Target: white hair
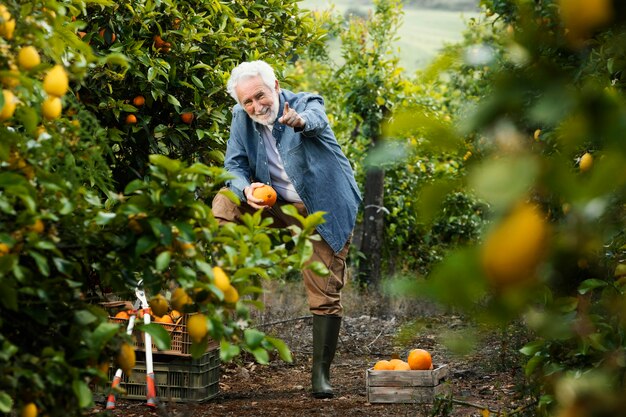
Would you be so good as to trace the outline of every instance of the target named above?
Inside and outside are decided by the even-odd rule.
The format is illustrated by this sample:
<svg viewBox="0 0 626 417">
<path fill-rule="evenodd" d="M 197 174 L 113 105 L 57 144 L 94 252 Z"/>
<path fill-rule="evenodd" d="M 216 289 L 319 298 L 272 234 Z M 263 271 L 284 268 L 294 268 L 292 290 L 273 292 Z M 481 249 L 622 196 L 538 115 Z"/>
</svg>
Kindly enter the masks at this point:
<svg viewBox="0 0 626 417">
<path fill-rule="evenodd" d="M 238 84 L 241 80 L 257 76 L 261 76 L 262 79 L 265 85 L 271 89 L 275 87 L 276 77 L 273 69 L 266 61 L 257 60 L 255 61 L 245 62 L 241 63 L 232 70 L 230 77 L 227 83 L 227 91 L 239 104 L 239 101 L 235 90 Z"/>
</svg>

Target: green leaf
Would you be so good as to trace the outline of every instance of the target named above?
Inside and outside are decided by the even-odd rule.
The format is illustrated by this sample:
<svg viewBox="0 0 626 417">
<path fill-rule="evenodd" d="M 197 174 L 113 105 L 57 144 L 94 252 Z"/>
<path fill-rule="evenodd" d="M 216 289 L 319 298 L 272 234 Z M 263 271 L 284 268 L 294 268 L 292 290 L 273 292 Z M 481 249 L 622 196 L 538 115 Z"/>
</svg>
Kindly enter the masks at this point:
<svg viewBox="0 0 626 417">
<path fill-rule="evenodd" d="M 114 323 L 104 322 L 99 324 L 93 332 L 91 336 L 89 343 L 95 350 L 101 351 L 108 342 L 112 338 L 118 333 L 121 324 Z"/>
<path fill-rule="evenodd" d="M 170 335 L 164 327 L 157 323 L 151 323 L 138 326 L 138 329 L 143 332 L 148 333 L 152 338 L 152 342 L 156 345 L 157 349 L 162 350 L 167 350 L 171 349 L 171 344 Z"/>
<path fill-rule="evenodd" d="M 136 255 L 140 255 L 145 253 L 151 250 L 157 246 L 157 242 L 153 236 L 143 236 L 136 242 L 135 253 Z"/>
<path fill-rule="evenodd" d="M 544 342 L 542 341 L 534 341 L 529 343 L 528 343 L 519 350 L 520 352 L 521 353 L 527 356 L 532 356 L 536 353 L 544 346 Z"/>
<path fill-rule="evenodd" d="M 0 412 L 7 413 L 8 413 L 12 410 L 13 404 L 13 400 L 6 392 L 2 391 L 0 391 Z"/>
<path fill-rule="evenodd" d="M 321 262 L 317 261 L 313 261 L 304 268 L 308 269 L 314 272 L 316 275 L 324 277 L 330 275 L 330 272 L 326 266 Z"/>
<path fill-rule="evenodd" d="M 45 276 L 49 276 L 50 272 L 48 261 L 46 257 L 35 251 L 31 250 L 27 253 L 34 259 L 40 273 Z"/>
<path fill-rule="evenodd" d="M 269 363 L 269 355 L 266 349 L 260 347 L 250 351 L 254 356 L 256 361 L 260 364 L 261 364 L 265 365 Z"/>
<path fill-rule="evenodd" d="M 233 358 L 240 354 L 240 347 L 236 346 L 225 340 L 220 341 L 220 360 L 223 362 L 229 362 Z"/>
<path fill-rule="evenodd" d="M 75 394 L 78 399 L 79 404 L 80 408 L 85 408 L 93 405 L 93 397 L 92 392 L 87 383 L 81 380 L 75 379 L 72 382 L 72 387 Z"/>
<path fill-rule="evenodd" d="M 99 226 L 105 225 L 109 223 L 114 219 L 115 219 L 116 215 L 115 213 L 105 212 L 101 211 L 97 213 L 95 220 L 96 224 L 101 225 Z"/>
<path fill-rule="evenodd" d="M 163 251 L 157 256 L 156 261 L 156 269 L 159 271 L 163 271 L 169 266 L 171 258 L 171 252 L 169 251 Z"/>
<path fill-rule="evenodd" d="M 77 310 L 74 314 L 77 323 L 78 323 L 83 326 L 85 326 L 96 321 L 97 317 L 91 312 L 88 310 Z"/>
<path fill-rule="evenodd" d="M 244 332 L 244 338 L 246 345 L 252 349 L 257 348 L 261 344 L 265 337 L 264 333 L 255 329 L 245 329 Z"/>
<path fill-rule="evenodd" d="M 163 168 L 170 172 L 175 172 L 181 169 L 181 162 L 176 160 L 171 159 L 163 155 L 158 155 L 154 154 L 149 156 L 150 162 L 155 165 Z"/>
<path fill-rule="evenodd" d="M 177 109 L 181 107 L 181 104 L 178 99 L 176 99 L 173 95 L 169 94 L 168 93 L 167 100 L 168 102 L 177 108 Z"/>
<path fill-rule="evenodd" d="M 143 180 L 136 179 L 127 184 L 125 188 L 124 189 L 124 194 L 128 195 L 133 193 L 138 190 L 143 188 L 146 184 Z"/>
<path fill-rule="evenodd" d="M 18 311 L 18 296 L 17 291 L 12 284 L 12 281 L 4 280 L 3 283 L 3 288 L 0 292 L 0 303 L 6 308 L 14 311 Z"/>
<path fill-rule="evenodd" d="M 580 284 L 578 288 L 578 292 L 581 294 L 584 294 L 597 288 L 605 287 L 609 284 L 607 282 L 602 280 L 596 279 L 587 279 Z"/>
<path fill-rule="evenodd" d="M 293 359 L 290 350 L 286 344 L 286 343 L 279 339 L 272 337 L 266 336 L 266 340 L 274 346 L 278 352 L 281 359 L 286 362 L 291 363 L 293 362 Z"/>
<path fill-rule="evenodd" d="M 513 157 L 504 157 L 486 161 L 470 173 L 470 188 L 475 189 L 478 196 L 488 201 L 494 205 L 495 209 L 503 209 L 509 206 L 527 194 L 536 180 L 539 173 L 539 161 L 534 157 L 530 156 L 526 157 L 517 156 Z"/>
</svg>

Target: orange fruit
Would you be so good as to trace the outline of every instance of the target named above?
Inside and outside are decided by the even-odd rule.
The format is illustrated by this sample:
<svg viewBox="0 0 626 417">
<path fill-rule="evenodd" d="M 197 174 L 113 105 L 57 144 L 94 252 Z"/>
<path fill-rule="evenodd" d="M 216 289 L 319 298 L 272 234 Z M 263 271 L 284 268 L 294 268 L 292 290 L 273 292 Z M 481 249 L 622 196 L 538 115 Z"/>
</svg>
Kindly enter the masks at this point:
<svg viewBox="0 0 626 417">
<path fill-rule="evenodd" d="M 172 317 L 170 315 L 166 314 L 162 316 L 154 316 L 154 321 L 160 323 L 173 323 Z"/>
<path fill-rule="evenodd" d="M 135 115 L 133 114 L 128 114 L 125 121 L 127 125 L 128 124 L 135 124 L 137 123 L 137 119 Z"/>
<path fill-rule="evenodd" d="M 190 112 L 185 112 L 181 114 L 181 119 L 184 123 L 189 124 L 191 124 L 194 118 L 194 114 Z"/>
<path fill-rule="evenodd" d="M 410 369 L 415 370 L 425 370 L 432 369 L 432 359 L 431 354 L 427 351 L 423 349 L 414 349 L 409 352 L 407 359 Z"/>
<path fill-rule="evenodd" d="M 116 39 L 116 34 L 108 29 L 102 28 L 99 32 L 100 37 L 107 43 L 114 43 Z M 111 39 L 107 39 L 107 35 L 109 35 Z"/>
<path fill-rule="evenodd" d="M 156 48 L 160 48 L 164 46 L 165 42 L 163 40 L 160 35 L 154 35 L 153 40 L 154 40 L 154 44 Z"/>
<path fill-rule="evenodd" d="M 182 315 L 179 311 L 175 310 L 172 310 L 169 314 L 173 321 L 177 321 Z"/>
<path fill-rule="evenodd" d="M 133 100 L 133 105 L 136 107 L 140 107 L 144 105 L 145 103 L 145 98 L 141 95 L 137 95 Z"/>
<path fill-rule="evenodd" d="M 20 417 L 35 417 L 38 415 L 38 411 L 36 406 L 33 402 L 26 404 L 22 409 L 20 413 Z"/>
<path fill-rule="evenodd" d="M 129 315 L 128 312 L 124 311 L 119 311 L 114 317 L 118 319 L 123 319 L 127 320 L 129 319 Z"/>
<path fill-rule="evenodd" d="M 10 248 L 7 244 L 3 243 L 0 243 L 0 256 L 3 256 L 9 253 L 10 252 Z"/>
<path fill-rule="evenodd" d="M 393 370 L 400 371 L 402 371 L 411 370 L 410 365 L 406 362 L 402 360 L 398 359 L 393 359 L 389 361 L 393 366 Z"/>
<path fill-rule="evenodd" d="M 271 186 L 267 185 L 262 186 L 254 189 L 253 192 L 253 196 L 262 200 L 264 200 L 262 204 L 270 207 L 274 205 L 276 201 L 277 197 L 277 193 Z"/>
<path fill-rule="evenodd" d="M 373 368 L 375 370 L 393 370 L 394 367 L 393 366 L 388 360 L 381 360 L 377 361 Z"/>
</svg>

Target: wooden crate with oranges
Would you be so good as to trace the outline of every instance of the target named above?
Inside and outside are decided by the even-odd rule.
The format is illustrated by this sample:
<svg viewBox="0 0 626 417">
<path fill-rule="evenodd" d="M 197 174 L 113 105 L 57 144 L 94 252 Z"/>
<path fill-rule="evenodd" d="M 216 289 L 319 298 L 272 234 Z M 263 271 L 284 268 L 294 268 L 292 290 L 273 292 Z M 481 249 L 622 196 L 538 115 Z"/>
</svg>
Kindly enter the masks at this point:
<svg viewBox="0 0 626 417">
<path fill-rule="evenodd" d="M 448 381 L 449 369 L 448 365 L 433 365 L 430 353 L 422 349 L 413 349 L 408 355 L 406 361 L 399 359 L 383 360 L 379 361 L 371 368 L 366 371 L 366 386 L 368 403 L 432 403 L 436 396 L 449 393 L 449 385 Z"/>
</svg>

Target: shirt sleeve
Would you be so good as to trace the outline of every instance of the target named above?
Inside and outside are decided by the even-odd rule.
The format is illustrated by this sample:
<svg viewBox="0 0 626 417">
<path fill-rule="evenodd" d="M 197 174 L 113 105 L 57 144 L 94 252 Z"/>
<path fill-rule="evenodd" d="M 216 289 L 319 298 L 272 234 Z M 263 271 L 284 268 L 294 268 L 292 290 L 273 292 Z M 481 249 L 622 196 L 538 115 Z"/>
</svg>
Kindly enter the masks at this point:
<svg viewBox="0 0 626 417">
<path fill-rule="evenodd" d="M 304 102 L 304 110 L 298 112 L 305 121 L 305 125 L 301 132 L 305 137 L 315 137 L 322 133 L 329 123 L 325 110 L 324 103 L 322 97 L 317 95 L 312 95 Z"/>
<path fill-rule="evenodd" d="M 238 134 L 239 130 L 236 126 L 238 122 L 238 116 L 234 115 L 231 125 L 231 134 L 227 144 L 224 166 L 227 171 L 235 177 L 225 183 L 242 201 L 246 201 L 243 189 L 250 185 L 250 179 L 251 175 L 248 157 L 240 135 Z"/>
</svg>

